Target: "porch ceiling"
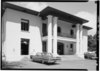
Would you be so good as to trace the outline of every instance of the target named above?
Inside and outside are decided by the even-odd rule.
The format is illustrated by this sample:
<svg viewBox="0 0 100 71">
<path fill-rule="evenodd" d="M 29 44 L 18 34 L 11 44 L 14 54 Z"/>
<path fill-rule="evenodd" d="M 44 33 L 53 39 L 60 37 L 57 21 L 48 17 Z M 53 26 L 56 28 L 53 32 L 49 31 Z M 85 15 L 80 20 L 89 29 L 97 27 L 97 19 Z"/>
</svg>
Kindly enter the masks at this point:
<svg viewBox="0 0 100 71">
<path fill-rule="evenodd" d="M 76 23 L 82 24 L 88 22 L 88 20 L 83 19 L 79 17 L 72 15 L 67 13 L 53 8 L 48 6 L 49 7 L 47 7 L 40 12 L 40 16 L 44 18 L 46 18 L 46 16 L 51 15 L 59 17 L 59 19 L 65 21 L 70 22 L 74 24 L 78 24 Z"/>
</svg>

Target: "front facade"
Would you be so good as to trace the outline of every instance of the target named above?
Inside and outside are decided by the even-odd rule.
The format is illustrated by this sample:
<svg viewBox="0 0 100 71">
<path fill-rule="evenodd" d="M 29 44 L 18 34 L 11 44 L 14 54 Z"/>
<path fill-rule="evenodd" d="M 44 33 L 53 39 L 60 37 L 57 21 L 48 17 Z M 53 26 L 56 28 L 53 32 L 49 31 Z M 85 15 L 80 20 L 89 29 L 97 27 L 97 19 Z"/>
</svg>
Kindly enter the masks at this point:
<svg viewBox="0 0 100 71">
<path fill-rule="evenodd" d="M 53 9 L 49 7 L 45 9 L 41 12 L 36 14 L 31 14 L 17 10 L 17 8 L 13 7 L 16 9 L 12 9 L 12 7 L 8 8 L 5 8 L 5 11 L 2 17 L 2 51 L 5 55 L 6 57 L 6 61 L 18 61 L 22 59 L 24 57 L 29 57 L 30 55 L 34 55 L 38 52 L 45 52 L 54 53 L 52 54 L 56 56 L 59 55 L 76 55 L 83 58 L 84 52 L 87 52 L 88 43 L 87 34 L 88 36 L 87 30 L 88 32 L 89 27 L 85 26 L 83 26 L 83 23 L 87 22 L 86 20 L 80 19 L 79 18 L 68 14 L 69 15 L 71 19 L 69 19 L 65 21 L 61 16 L 65 16 L 61 13 L 63 12 L 58 12 L 54 13 L 52 10 L 53 13 L 49 13 L 48 11 Z M 55 13 L 60 14 L 59 16 Z"/>
</svg>

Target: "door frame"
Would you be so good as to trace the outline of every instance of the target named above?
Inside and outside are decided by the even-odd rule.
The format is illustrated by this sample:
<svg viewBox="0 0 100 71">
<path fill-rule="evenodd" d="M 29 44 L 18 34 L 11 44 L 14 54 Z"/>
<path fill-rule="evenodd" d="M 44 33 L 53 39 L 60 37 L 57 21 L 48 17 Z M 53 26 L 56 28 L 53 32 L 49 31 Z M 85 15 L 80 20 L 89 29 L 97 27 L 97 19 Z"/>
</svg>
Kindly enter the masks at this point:
<svg viewBox="0 0 100 71">
<path fill-rule="evenodd" d="M 30 44 L 30 39 L 26 38 L 21 38 L 21 40 L 20 47 L 21 45 L 20 50 L 20 54 L 23 55 L 29 55 L 29 44 L 30 46 L 29 42 Z M 24 41 L 28 43 L 25 44 L 27 44 L 27 48 L 26 49 L 28 50 L 22 49 L 26 47 L 22 47 L 22 44 Z M 23 53 L 23 51 L 27 51 L 27 53 Z"/>
<path fill-rule="evenodd" d="M 64 55 L 64 43 L 61 42 L 57 42 L 57 53 L 60 55 Z M 60 53 L 58 52 L 59 48 L 61 48 Z M 63 47 L 59 47 L 59 45 L 61 46 Z"/>
</svg>

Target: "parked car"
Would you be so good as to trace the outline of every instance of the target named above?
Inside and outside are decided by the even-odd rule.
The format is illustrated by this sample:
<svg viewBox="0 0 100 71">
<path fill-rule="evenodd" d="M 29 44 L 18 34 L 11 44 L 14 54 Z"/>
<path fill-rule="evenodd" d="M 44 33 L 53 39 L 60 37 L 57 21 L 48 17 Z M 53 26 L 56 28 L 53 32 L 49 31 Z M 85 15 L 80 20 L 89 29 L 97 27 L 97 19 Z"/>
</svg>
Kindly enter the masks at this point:
<svg viewBox="0 0 100 71">
<path fill-rule="evenodd" d="M 31 61 L 36 61 L 44 63 L 46 62 L 47 63 L 55 63 L 56 61 L 60 61 L 61 59 L 61 58 L 57 56 L 58 57 L 54 57 L 52 53 L 36 53 L 36 55 L 32 55 L 29 57 L 33 60 Z"/>
<path fill-rule="evenodd" d="M 93 60 L 97 59 L 96 52 L 88 52 L 84 53 L 84 58 L 89 59 L 93 59 Z"/>
</svg>

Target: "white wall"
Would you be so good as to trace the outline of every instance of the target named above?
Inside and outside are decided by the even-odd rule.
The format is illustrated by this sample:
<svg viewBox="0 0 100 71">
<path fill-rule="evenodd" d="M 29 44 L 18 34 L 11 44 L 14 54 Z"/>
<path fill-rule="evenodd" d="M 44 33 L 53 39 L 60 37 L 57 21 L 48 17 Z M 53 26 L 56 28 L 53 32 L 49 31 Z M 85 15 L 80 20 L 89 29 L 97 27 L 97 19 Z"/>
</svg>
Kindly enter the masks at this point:
<svg viewBox="0 0 100 71">
<path fill-rule="evenodd" d="M 74 55 L 76 52 L 76 43 L 75 42 L 71 42 L 58 40 L 58 42 L 60 42 L 64 44 L 64 55 Z M 70 45 L 71 44 L 73 44 L 73 52 L 69 51 L 71 50 Z"/>
<path fill-rule="evenodd" d="M 59 25 L 61 29 L 61 33 L 65 33 L 69 35 L 70 35 L 70 30 L 73 29 L 74 33 L 74 36 L 76 36 L 76 28 L 72 28 L 72 24 L 72 23 L 67 22 L 60 20 L 58 20 L 58 27 Z"/>
<path fill-rule="evenodd" d="M 5 11 L 4 15 L 2 17 L 2 32 L 1 30 L 2 34 L 1 33 L 2 37 L 2 54 L 6 52 L 5 51 L 6 47 L 5 48 L 6 44 L 6 40 L 5 42 L 6 36 L 6 28 L 7 16 L 7 11 Z"/>
<path fill-rule="evenodd" d="M 83 44 L 82 49 L 82 54 L 84 54 L 84 52 L 87 52 L 88 46 L 88 32 L 87 34 L 88 30 L 87 29 L 83 29 L 83 42 L 82 40 Z"/>
<path fill-rule="evenodd" d="M 22 58 L 21 53 L 21 38 L 23 38 L 30 39 L 29 48 L 29 55 L 33 53 L 34 50 L 35 54 L 37 52 L 42 52 L 42 44 L 41 39 L 42 27 L 41 18 L 40 18 L 36 16 L 32 15 L 17 11 L 10 9 L 5 9 L 7 10 L 7 14 L 6 27 L 6 50 L 7 60 L 9 61 L 13 61 L 20 60 Z M 29 32 L 25 32 L 21 31 L 21 19 L 28 19 L 29 21 L 30 26 L 29 27 Z"/>
</svg>

